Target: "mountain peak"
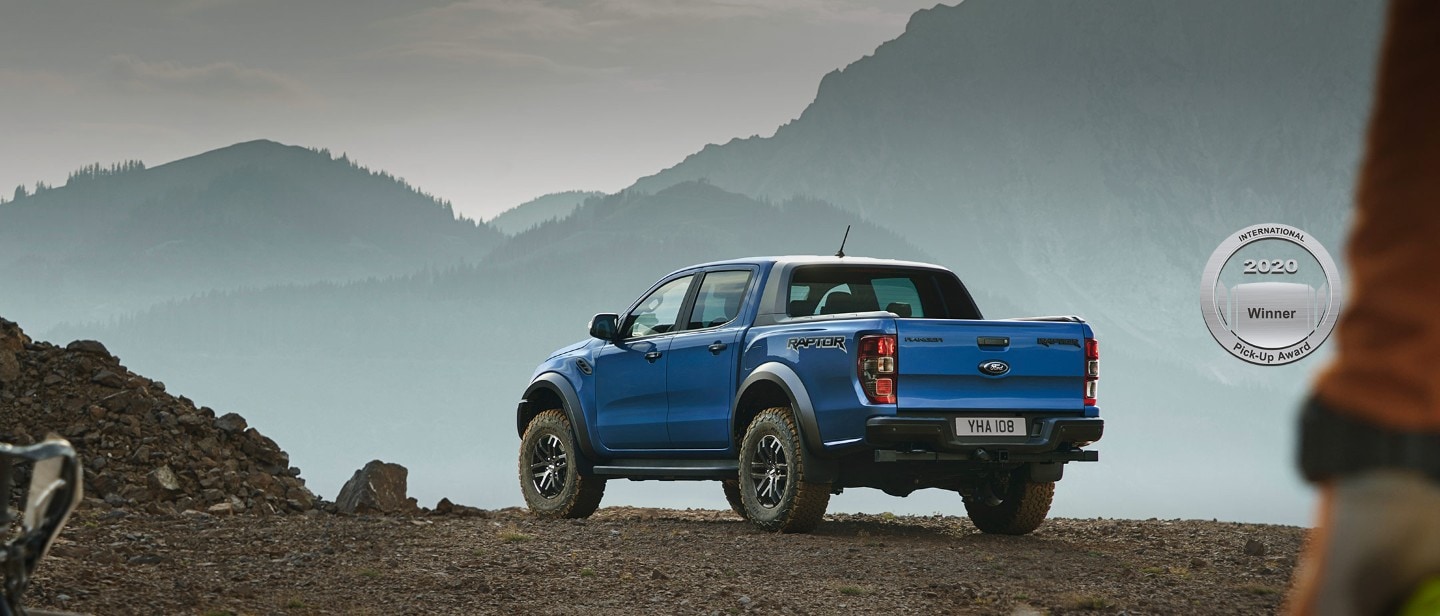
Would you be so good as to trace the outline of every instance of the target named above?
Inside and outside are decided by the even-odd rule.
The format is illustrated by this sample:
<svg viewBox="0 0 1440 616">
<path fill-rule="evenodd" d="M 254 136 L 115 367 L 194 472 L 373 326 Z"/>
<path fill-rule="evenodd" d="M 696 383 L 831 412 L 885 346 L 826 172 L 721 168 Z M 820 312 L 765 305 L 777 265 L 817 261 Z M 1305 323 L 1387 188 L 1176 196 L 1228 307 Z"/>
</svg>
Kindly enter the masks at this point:
<svg viewBox="0 0 1440 616">
<path fill-rule="evenodd" d="M 263 138 L 241 142 L 222 148 L 217 148 L 221 150 L 232 148 L 283 148 L 298 147 Z"/>
<path fill-rule="evenodd" d="M 173 165 L 183 166 L 194 161 L 218 162 L 243 160 L 249 163 L 258 163 L 277 158 L 285 158 L 290 160 L 305 159 L 322 159 L 326 161 L 332 160 L 329 151 L 324 149 L 313 149 L 300 146 L 286 144 L 266 139 L 257 139 L 221 147 L 168 163 L 157 168 Z"/>
</svg>

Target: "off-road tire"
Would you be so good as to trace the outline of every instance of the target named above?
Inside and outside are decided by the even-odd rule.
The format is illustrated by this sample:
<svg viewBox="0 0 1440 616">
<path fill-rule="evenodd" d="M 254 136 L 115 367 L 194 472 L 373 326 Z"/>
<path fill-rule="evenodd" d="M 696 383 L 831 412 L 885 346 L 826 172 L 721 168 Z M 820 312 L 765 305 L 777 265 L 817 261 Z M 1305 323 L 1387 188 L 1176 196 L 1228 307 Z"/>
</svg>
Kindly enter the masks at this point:
<svg viewBox="0 0 1440 616">
<path fill-rule="evenodd" d="M 518 463 L 519 478 L 524 498 L 531 512 L 541 518 L 586 518 L 598 508 L 604 492 L 606 482 L 604 478 L 581 473 L 578 462 L 580 455 L 570 422 L 562 410 L 552 409 L 540 413 L 531 420 L 522 438 Z M 551 471 L 551 476 L 542 480 L 536 473 L 542 474 L 547 470 Z"/>
<path fill-rule="evenodd" d="M 972 522 L 982 532 L 992 534 L 1023 535 L 1032 532 L 1042 524 L 1047 515 L 1053 499 L 1055 482 L 1032 482 L 1027 480 L 1022 472 L 1010 472 L 1007 480 L 993 483 L 988 490 L 983 487 L 970 496 L 964 498 L 965 507 Z M 990 496 L 1000 500 L 998 504 L 992 501 Z"/>
<path fill-rule="evenodd" d="M 792 412 L 788 407 L 773 407 L 761 411 L 751 422 L 740 445 L 738 485 L 746 518 L 763 530 L 790 533 L 801 533 L 813 530 L 823 518 L 831 493 L 829 484 L 806 481 L 806 465 L 810 456 L 803 443 Z M 759 460 L 776 457 L 783 466 L 783 481 L 767 481 L 767 477 L 776 478 L 770 471 L 779 469 Z M 756 488 L 769 488 L 765 494 L 760 494 Z"/>
<path fill-rule="evenodd" d="M 726 499 L 732 510 L 743 519 L 749 520 L 742 498 L 738 479 L 727 479 L 722 481 L 722 489 Z"/>
</svg>

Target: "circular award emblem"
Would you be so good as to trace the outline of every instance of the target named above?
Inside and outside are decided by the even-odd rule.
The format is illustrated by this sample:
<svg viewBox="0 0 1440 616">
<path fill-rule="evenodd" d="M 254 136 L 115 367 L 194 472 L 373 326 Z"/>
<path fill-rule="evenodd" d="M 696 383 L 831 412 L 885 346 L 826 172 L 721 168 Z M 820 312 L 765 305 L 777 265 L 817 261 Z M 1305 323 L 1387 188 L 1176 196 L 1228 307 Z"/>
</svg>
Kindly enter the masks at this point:
<svg viewBox="0 0 1440 616">
<path fill-rule="evenodd" d="M 1316 350 L 1330 336 L 1340 312 L 1342 288 L 1339 272 L 1329 254 L 1320 243 L 1301 230 L 1281 224 L 1259 224 L 1234 232 L 1213 252 L 1203 272 L 1201 283 L 1201 308 L 1207 327 L 1216 341 L 1234 356 L 1256 365 L 1281 365 L 1295 362 Z"/>
</svg>

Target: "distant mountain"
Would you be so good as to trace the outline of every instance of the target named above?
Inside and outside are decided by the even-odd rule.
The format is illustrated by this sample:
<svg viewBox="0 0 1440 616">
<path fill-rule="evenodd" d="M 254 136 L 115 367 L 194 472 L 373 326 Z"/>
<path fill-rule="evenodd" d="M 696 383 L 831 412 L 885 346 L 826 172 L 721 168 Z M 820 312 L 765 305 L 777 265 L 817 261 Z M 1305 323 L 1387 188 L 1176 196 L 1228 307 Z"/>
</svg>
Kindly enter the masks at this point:
<svg viewBox="0 0 1440 616">
<path fill-rule="evenodd" d="M 604 195 L 603 193 L 590 191 L 567 191 L 545 195 L 505 211 L 486 222 L 490 226 L 507 235 L 512 236 L 548 221 L 562 219 L 573 213 L 587 199 Z"/>
<path fill-rule="evenodd" d="M 968 0 L 915 13 L 902 36 L 822 80 L 813 104 L 773 135 L 708 146 L 673 167 L 635 183 L 633 190 L 651 191 L 702 178 L 725 190 L 776 201 L 800 195 L 821 199 L 895 231 L 963 274 L 966 280 L 1028 306 L 1087 315 L 1112 335 L 1120 331 L 1157 352 L 1178 339 L 1208 341 L 1195 305 L 1198 280 L 1208 254 L 1232 231 L 1255 223 L 1279 222 L 1301 227 L 1340 255 L 1370 94 L 1382 5 L 1336 0 L 1153 2 L 1149 0 Z"/>
<path fill-rule="evenodd" d="M 0 310 L 40 331 L 59 321 L 109 318 L 168 299 L 178 299 L 213 290 L 382 277 L 479 261 L 503 236 L 488 226 L 456 217 L 449 204 L 421 192 L 393 176 L 361 167 L 342 156 L 266 141 L 253 140 L 152 168 L 128 168 L 115 173 L 75 173 L 65 186 L 48 189 L 0 205 Z"/>
</svg>

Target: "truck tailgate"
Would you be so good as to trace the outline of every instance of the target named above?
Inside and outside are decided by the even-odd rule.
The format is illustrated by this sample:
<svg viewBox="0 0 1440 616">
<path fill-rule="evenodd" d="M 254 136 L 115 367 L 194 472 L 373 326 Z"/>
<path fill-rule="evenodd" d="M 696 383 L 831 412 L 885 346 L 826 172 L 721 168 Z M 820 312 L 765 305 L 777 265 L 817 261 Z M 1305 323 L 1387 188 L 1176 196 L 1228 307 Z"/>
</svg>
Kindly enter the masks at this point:
<svg viewBox="0 0 1440 616">
<path fill-rule="evenodd" d="M 1092 332 L 1085 323 L 1037 321 L 989 321 L 900 318 L 897 322 L 897 411 L 904 412 L 971 410 L 995 411 L 1056 410 L 1083 411 L 1084 376 L 1086 365 L 1083 345 Z"/>
</svg>

